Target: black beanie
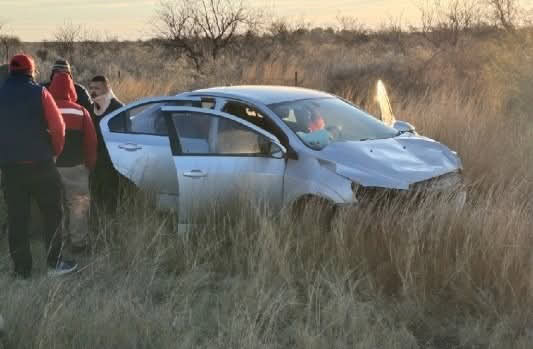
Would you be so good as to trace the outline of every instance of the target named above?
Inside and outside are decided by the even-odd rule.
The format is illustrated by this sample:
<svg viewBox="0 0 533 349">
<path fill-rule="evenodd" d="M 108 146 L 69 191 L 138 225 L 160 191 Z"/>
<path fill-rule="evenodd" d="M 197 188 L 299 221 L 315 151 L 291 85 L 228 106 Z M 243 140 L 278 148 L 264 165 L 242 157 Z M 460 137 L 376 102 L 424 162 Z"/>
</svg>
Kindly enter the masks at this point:
<svg viewBox="0 0 533 349">
<path fill-rule="evenodd" d="M 63 59 L 59 59 L 55 61 L 55 62 L 52 69 L 52 72 L 61 71 L 67 72 L 71 74 L 71 69 L 70 65 L 68 61 Z"/>
</svg>

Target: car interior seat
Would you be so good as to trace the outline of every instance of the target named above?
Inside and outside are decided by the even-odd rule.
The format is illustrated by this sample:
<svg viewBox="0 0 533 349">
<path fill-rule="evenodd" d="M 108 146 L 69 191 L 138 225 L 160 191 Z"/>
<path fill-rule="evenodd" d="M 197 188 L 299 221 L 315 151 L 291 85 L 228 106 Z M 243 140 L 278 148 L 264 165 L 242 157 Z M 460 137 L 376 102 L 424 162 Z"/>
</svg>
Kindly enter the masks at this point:
<svg viewBox="0 0 533 349">
<path fill-rule="evenodd" d="M 311 118 L 310 119 L 310 114 L 308 110 L 304 108 L 296 108 L 294 109 L 294 113 L 296 120 L 294 132 L 309 132 L 309 125 Z"/>
</svg>

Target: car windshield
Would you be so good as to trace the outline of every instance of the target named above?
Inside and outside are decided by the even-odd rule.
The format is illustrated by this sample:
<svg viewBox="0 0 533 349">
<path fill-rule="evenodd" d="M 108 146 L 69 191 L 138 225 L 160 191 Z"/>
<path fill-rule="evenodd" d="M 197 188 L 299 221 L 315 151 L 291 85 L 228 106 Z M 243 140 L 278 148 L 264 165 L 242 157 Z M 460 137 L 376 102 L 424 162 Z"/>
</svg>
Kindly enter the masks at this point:
<svg viewBox="0 0 533 349">
<path fill-rule="evenodd" d="M 398 131 L 388 126 L 365 112 L 338 98 L 322 98 L 320 99 L 311 99 L 288 102 L 270 105 L 270 107 L 298 136 L 305 144 L 314 149 L 321 150 L 332 142 L 357 141 L 391 138 L 398 135 Z"/>
</svg>

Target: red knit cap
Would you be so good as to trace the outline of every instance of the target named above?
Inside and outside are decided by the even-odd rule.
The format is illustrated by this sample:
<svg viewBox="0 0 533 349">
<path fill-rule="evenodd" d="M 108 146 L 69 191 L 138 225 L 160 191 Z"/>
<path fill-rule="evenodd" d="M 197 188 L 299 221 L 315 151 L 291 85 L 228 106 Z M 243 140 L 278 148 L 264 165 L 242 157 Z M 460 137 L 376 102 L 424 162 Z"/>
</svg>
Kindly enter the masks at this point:
<svg viewBox="0 0 533 349">
<path fill-rule="evenodd" d="M 15 55 L 11 60 L 9 66 L 9 71 L 12 72 L 26 72 L 33 73 L 35 70 L 35 65 L 34 61 L 32 57 L 24 54 L 18 54 L 20 55 Z"/>
</svg>

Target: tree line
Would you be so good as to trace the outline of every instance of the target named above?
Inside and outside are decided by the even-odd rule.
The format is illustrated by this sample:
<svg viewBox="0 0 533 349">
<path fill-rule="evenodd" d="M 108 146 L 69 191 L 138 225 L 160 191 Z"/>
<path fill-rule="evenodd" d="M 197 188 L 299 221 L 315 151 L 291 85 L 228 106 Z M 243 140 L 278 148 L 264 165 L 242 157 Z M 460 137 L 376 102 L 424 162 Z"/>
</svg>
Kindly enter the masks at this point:
<svg viewBox="0 0 533 349">
<path fill-rule="evenodd" d="M 317 29 L 312 27 L 309 23 L 274 17 L 263 11 L 250 7 L 242 0 L 161 0 L 157 6 L 150 28 L 153 40 L 161 44 L 177 57 L 186 57 L 199 72 L 207 60 L 214 60 L 244 41 L 267 37 L 275 37 L 280 43 L 290 43 L 295 37 Z M 421 33 L 426 41 L 437 48 L 445 46 L 456 46 L 462 36 L 469 32 L 484 30 L 495 29 L 513 32 L 522 25 L 529 25 L 528 18 L 519 0 L 427 0 L 419 6 L 420 18 L 420 26 L 405 28 L 400 20 L 391 19 L 386 27 L 381 29 L 389 34 L 392 39 L 400 40 L 402 33 L 413 32 Z M 79 25 L 68 22 L 58 27 L 48 45 L 54 48 L 61 55 L 68 59 L 81 44 L 86 46 L 88 52 L 100 42 L 119 42 L 116 37 L 102 36 Z M 319 29 L 336 34 L 347 43 L 369 40 L 373 31 L 353 17 L 340 15 L 335 26 Z M 0 47 L 6 60 L 21 42 L 17 36 L 8 34 L 0 22 Z"/>
</svg>

